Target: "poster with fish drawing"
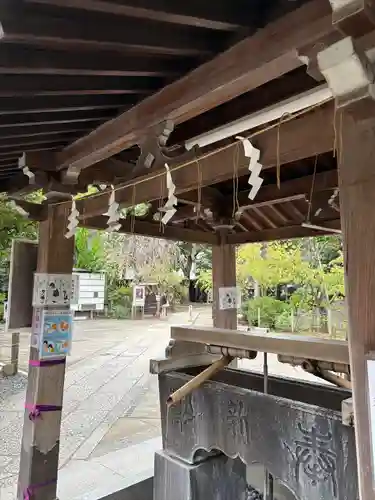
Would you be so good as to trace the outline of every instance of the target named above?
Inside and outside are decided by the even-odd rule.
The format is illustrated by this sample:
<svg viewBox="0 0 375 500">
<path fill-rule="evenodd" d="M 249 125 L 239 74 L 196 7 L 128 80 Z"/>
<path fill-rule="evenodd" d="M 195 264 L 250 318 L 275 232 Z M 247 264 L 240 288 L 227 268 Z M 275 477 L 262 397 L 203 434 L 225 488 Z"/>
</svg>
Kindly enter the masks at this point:
<svg viewBox="0 0 375 500">
<path fill-rule="evenodd" d="M 44 311 L 42 323 L 43 324 L 42 333 L 40 336 L 39 351 L 40 359 L 43 359 L 55 357 L 64 357 L 70 354 L 72 342 L 72 331 L 73 319 L 71 311 L 61 310 L 55 310 L 53 311 Z"/>
</svg>

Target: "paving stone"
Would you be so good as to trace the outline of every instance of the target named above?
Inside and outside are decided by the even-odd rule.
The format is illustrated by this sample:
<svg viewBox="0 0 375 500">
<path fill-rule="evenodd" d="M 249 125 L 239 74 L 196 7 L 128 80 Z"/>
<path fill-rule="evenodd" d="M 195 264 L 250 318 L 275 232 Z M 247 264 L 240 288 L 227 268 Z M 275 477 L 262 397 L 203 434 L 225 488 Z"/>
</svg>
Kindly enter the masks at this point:
<svg viewBox="0 0 375 500">
<path fill-rule="evenodd" d="M 61 471 L 59 475 L 58 488 L 58 494 L 59 500 L 79 500 L 95 498 L 97 499 L 102 496 L 121 489 L 124 484 L 124 478 L 100 464 L 89 463 L 82 461 L 73 461 Z M 97 482 L 100 477 L 100 483 Z"/>
<path fill-rule="evenodd" d="M 149 420 L 134 419 L 125 417 L 117 420 L 116 421 L 98 444 L 92 453 L 92 457 L 102 456 L 114 451 L 123 449 L 129 446 L 134 445 L 158 436 L 161 434 L 161 430 L 158 426 L 158 421 L 153 422 L 153 426 Z"/>
<path fill-rule="evenodd" d="M 67 436 L 82 436 L 87 438 L 102 421 L 108 413 L 107 411 L 77 411 L 79 410 L 73 412 L 63 421 L 62 426 L 62 435 Z"/>
<path fill-rule="evenodd" d="M 5 479 L 11 476 L 14 476 L 18 474 L 19 465 L 20 457 L 18 456 L 13 457 L 11 456 L 0 456 L 0 479 Z M 0 498 L 1 500 L 1 495 Z"/>
<path fill-rule="evenodd" d="M 9 425 L 3 428 L 0 434 L 0 451 L 2 455 L 9 456 L 19 456 L 21 443 L 23 420 L 17 420 L 12 421 Z"/>
</svg>

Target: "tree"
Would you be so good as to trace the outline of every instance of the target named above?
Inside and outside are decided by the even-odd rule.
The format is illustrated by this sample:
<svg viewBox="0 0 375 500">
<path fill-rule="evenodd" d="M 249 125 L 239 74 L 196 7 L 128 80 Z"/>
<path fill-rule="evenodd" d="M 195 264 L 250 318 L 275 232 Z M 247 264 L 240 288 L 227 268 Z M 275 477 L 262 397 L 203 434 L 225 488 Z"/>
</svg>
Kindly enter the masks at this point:
<svg viewBox="0 0 375 500">
<path fill-rule="evenodd" d="M 11 251 L 12 241 L 15 238 L 21 238 L 33 240 L 37 240 L 37 232 L 38 228 L 37 223 L 26 218 L 18 212 L 13 203 L 9 201 L 5 195 L 0 195 L 0 291 L 6 289 L 7 278 L 9 269 L 9 263 Z"/>
<path fill-rule="evenodd" d="M 75 236 L 75 268 L 82 269 L 92 272 L 96 272 L 105 270 L 106 266 L 105 250 L 103 237 L 99 232 L 90 230 L 83 228 L 79 228 Z"/>
<path fill-rule="evenodd" d="M 282 284 L 288 284 L 297 285 L 300 289 L 294 294 L 293 301 L 296 307 L 307 307 L 312 308 L 327 307 L 339 297 L 344 295 L 344 284 L 343 257 L 340 248 L 340 241 L 336 236 L 331 243 L 328 236 L 321 240 L 312 238 L 308 240 L 297 240 L 285 242 L 274 242 L 267 244 L 267 251 L 264 259 L 261 252 L 262 244 L 250 244 L 239 247 L 237 255 L 237 281 L 243 290 L 257 282 L 264 296 L 268 290 Z M 198 280 L 201 287 L 206 291 L 212 289 L 212 270 L 206 270 L 200 273 Z M 337 256 L 332 260 L 328 260 L 328 247 L 331 254 Z"/>
</svg>

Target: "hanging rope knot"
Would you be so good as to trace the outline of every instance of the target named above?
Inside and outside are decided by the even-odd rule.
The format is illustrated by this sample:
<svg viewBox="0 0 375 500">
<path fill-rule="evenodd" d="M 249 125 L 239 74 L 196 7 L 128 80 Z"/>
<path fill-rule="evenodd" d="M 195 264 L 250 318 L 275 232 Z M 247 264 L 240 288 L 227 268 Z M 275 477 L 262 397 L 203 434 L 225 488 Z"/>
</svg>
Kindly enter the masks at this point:
<svg viewBox="0 0 375 500">
<path fill-rule="evenodd" d="M 59 406 L 49 405 L 34 405 L 26 404 L 25 407 L 26 409 L 30 410 L 29 416 L 29 420 L 33 422 L 35 422 L 37 419 L 42 417 L 42 413 L 45 412 L 50 412 L 61 411 L 63 407 Z"/>
<path fill-rule="evenodd" d="M 29 413 L 29 420 L 33 422 L 42 416 L 41 411 L 39 409 L 35 409 Z"/>
</svg>

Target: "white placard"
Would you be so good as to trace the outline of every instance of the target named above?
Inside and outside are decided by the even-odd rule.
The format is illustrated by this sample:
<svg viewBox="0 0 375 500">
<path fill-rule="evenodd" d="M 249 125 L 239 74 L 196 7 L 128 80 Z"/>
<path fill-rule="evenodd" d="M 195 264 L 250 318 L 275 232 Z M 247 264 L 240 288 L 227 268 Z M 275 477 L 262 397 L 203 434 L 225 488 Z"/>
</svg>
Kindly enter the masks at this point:
<svg viewBox="0 0 375 500">
<path fill-rule="evenodd" d="M 31 347 L 38 348 L 39 348 L 40 338 L 43 328 L 43 309 L 39 307 L 33 310 L 32 326 Z"/>
<path fill-rule="evenodd" d="M 239 309 L 241 306 L 241 290 L 237 287 L 219 287 L 219 309 L 222 310 Z"/>
<path fill-rule="evenodd" d="M 133 287 L 133 306 L 140 307 L 144 307 L 145 303 L 145 290 L 146 292 L 145 286 L 139 285 Z"/>
<path fill-rule="evenodd" d="M 371 436 L 372 440 L 372 456 L 373 478 L 373 482 L 375 486 L 375 352 L 373 356 L 370 357 L 373 359 L 367 359 L 368 384 L 369 396 L 370 423 Z"/>
<path fill-rule="evenodd" d="M 33 300 L 33 307 L 54 306 L 65 306 L 79 302 L 78 301 L 78 287 L 77 276 L 70 274 L 55 274 L 35 273 L 34 279 Z"/>
</svg>

